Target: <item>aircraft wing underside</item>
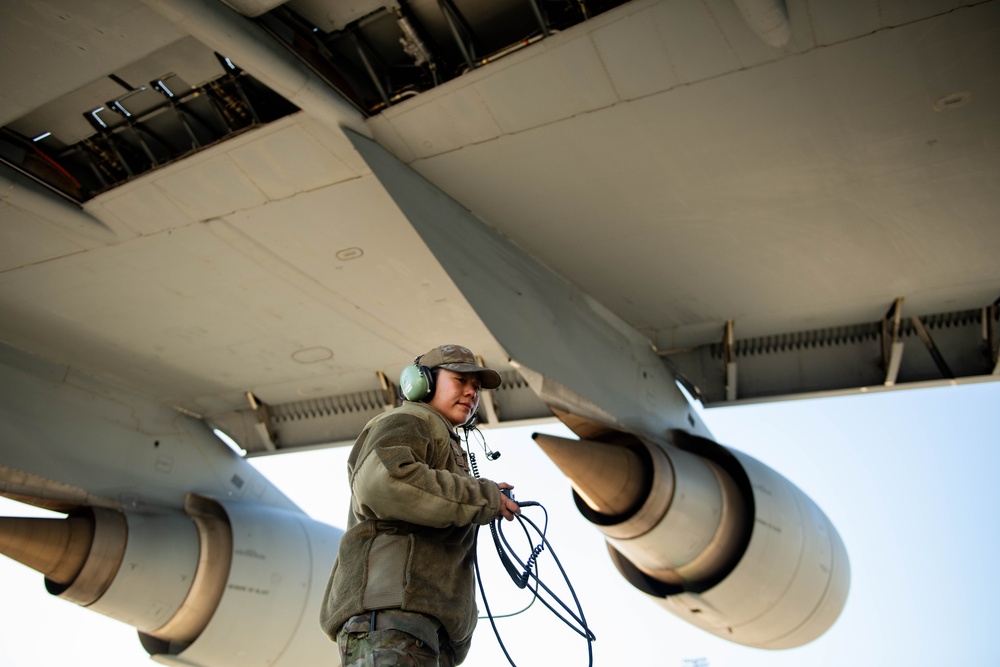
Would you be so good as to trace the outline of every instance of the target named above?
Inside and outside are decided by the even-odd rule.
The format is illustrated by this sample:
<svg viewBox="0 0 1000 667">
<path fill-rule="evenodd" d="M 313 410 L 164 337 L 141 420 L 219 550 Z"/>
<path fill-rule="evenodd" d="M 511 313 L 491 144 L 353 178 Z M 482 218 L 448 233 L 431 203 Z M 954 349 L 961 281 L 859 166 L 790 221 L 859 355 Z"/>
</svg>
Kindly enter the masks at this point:
<svg viewBox="0 0 1000 667">
<path fill-rule="evenodd" d="M 408 20 L 422 29 L 436 62 L 429 80 L 404 67 L 405 43 L 379 37 L 403 15 L 384 9 L 362 16 L 318 12 L 316 2 L 291 2 L 267 12 L 254 4 L 255 24 L 218 3 L 119 0 L 92 10 L 72 4 L 8 3 L 2 109 L 5 242 L 0 253 L 3 341 L 230 426 L 252 453 L 348 439 L 366 419 L 394 402 L 394 376 L 410 356 L 449 336 L 469 342 L 509 374 L 508 388 L 493 399 L 487 422 L 509 422 L 549 415 L 475 316 L 336 126 L 366 133 L 468 210 L 640 331 L 691 392 L 709 405 L 997 376 L 998 225 L 998 3 L 881 3 L 880 13 L 838 12 L 834 3 L 787 2 L 787 42 L 773 47 L 728 1 L 703 4 L 631 2 L 585 21 L 559 13 L 548 18 L 566 25 L 540 33 L 536 15 L 502 4 L 497 16 L 438 16 L 427 3 L 411 3 Z M 464 20 L 479 41 L 446 31 Z M 348 37 L 367 47 L 347 50 Z"/>
</svg>

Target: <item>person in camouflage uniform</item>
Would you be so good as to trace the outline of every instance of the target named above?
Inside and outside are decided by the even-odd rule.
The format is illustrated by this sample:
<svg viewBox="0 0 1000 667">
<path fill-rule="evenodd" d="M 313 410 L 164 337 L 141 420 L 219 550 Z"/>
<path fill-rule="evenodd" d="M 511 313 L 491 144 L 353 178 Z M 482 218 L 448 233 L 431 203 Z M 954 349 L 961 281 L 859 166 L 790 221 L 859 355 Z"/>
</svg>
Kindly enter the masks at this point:
<svg viewBox="0 0 1000 667">
<path fill-rule="evenodd" d="M 348 475 L 352 493 L 351 510 L 326 591 L 320 619 L 324 631 L 338 643 L 343 667 L 380 667 L 398 665 L 421 667 L 450 667 L 461 663 L 468 653 L 477 619 L 473 575 L 473 551 L 477 527 L 501 516 L 509 521 L 520 511 L 516 503 L 500 492 L 513 486 L 473 477 L 455 428 L 469 422 L 478 407 L 480 389 L 499 387 L 501 380 L 497 372 L 479 365 L 473 353 L 463 346 L 447 345 L 432 349 L 414 362 L 431 380 L 426 394 L 370 421 L 359 436 L 348 459 Z"/>
</svg>

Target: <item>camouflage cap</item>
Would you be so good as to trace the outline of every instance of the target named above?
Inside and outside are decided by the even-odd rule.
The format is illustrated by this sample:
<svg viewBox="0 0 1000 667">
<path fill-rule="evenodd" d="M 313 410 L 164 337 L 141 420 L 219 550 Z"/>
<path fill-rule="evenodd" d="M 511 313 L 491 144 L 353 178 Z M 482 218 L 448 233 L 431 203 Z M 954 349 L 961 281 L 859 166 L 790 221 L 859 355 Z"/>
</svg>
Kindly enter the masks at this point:
<svg viewBox="0 0 1000 667">
<path fill-rule="evenodd" d="M 431 350 L 419 358 L 419 364 L 430 369 L 437 368 L 443 368 L 457 372 L 472 372 L 478 374 L 483 389 L 495 389 L 501 385 L 501 377 L 497 371 L 479 365 L 475 355 L 467 348 L 457 345 L 442 345 Z"/>
</svg>

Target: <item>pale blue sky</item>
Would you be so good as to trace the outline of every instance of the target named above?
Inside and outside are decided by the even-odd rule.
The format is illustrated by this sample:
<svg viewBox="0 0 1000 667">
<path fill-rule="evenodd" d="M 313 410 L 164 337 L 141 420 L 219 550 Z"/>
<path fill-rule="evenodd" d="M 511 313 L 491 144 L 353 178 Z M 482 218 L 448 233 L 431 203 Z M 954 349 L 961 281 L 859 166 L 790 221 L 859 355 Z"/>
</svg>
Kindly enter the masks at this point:
<svg viewBox="0 0 1000 667">
<path fill-rule="evenodd" d="M 684 624 L 629 587 L 611 567 L 601 535 L 583 521 L 571 504 L 568 484 L 530 440 L 531 430 L 560 431 L 561 425 L 486 432 L 490 445 L 504 454 L 497 462 L 479 461 L 483 476 L 516 484 L 518 498 L 542 501 L 550 511 L 549 539 L 567 569 L 595 635 L 595 666 L 652 664 L 688 667 L 698 659 L 706 667 L 945 665 L 1000 665 L 1000 640 L 996 639 L 1000 577 L 996 564 L 1000 546 L 1000 382 L 709 410 L 703 417 L 719 442 L 747 453 L 777 470 L 811 496 L 836 525 L 851 557 L 852 587 L 844 613 L 830 631 L 807 647 L 775 652 L 738 647 Z M 41 576 L 0 558 L 0 580 L 5 604 L 0 612 L 0 667 L 34 667 L 39 664 L 114 667 L 150 665 L 131 628 L 45 594 Z M 342 526 L 347 508 L 343 479 L 345 449 L 254 460 L 258 466 L 314 517 Z M 519 667 L 587 664 L 586 644 L 537 605 L 527 614 L 500 622 L 501 634 Z M 507 664 L 484 620 L 466 666 L 501 667 Z M 514 586 L 500 575 L 487 574 L 487 594 L 495 611 L 515 609 Z M 542 579 L 559 584 L 555 566 L 542 555 Z M 4 514 L 24 514 L 22 507 L 5 501 L 0 506 Z M 486 543 L 480 553 L 493 569 L 492 545 Z"/>
</svg>

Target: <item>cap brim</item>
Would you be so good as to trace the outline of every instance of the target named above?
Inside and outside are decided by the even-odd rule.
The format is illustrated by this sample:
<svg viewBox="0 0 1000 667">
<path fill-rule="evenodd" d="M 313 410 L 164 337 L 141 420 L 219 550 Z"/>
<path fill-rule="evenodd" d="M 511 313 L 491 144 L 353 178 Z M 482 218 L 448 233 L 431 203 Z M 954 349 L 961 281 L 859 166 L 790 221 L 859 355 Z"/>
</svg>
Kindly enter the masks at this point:
<svg viewBox="0 0 1000 667">
<path fill-rule="evenodd" d="M 494 389 L 500 386 L 502 382 L 501 377 L 497 371 L 473 364 L 453 363 L 451 364 L 443 364 L 438 367 L 458 372 L 465 373 L 475 373 L 479 376 L 482 388 L 487 389 Z"/>
</svg>

